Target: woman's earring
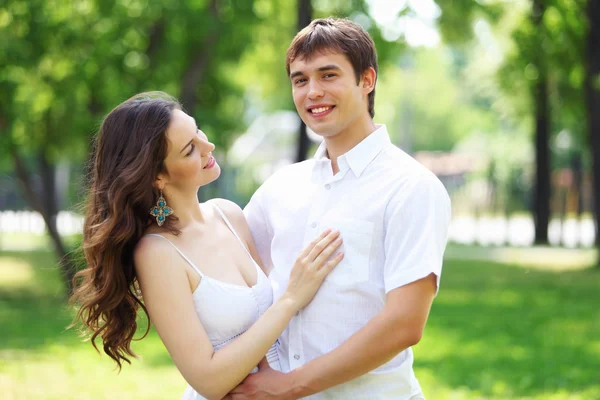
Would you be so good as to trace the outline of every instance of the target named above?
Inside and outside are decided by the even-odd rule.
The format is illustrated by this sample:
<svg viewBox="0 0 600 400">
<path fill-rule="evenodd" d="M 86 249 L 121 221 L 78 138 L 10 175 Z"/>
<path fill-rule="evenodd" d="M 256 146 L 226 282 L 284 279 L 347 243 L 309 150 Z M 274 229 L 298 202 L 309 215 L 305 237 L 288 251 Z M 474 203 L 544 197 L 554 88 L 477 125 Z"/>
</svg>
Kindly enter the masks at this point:
<svg viewBox="0 0 600 400">
<path fill-rule="evenodd" d="M 167 217 L 173 214 L 174 210 L 168 207 L 165 199 L 163 196 L 162 190 L 160 190 L 160 195 L 156 205 L 150 209 L 150 213 L 154 218 L 155 216 L 158 226 L 162 226 L 166 220 Z"/>
</svg>

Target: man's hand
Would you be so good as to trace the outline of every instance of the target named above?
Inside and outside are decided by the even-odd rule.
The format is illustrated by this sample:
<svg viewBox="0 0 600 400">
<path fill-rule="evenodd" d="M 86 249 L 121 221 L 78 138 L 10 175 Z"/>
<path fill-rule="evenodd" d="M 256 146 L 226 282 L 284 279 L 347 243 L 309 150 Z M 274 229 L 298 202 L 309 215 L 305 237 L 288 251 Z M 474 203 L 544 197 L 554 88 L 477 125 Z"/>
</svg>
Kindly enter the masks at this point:
<svg viewBox="0 0 600 400">
<path fill-rule="evenodd" d="M 285 400 L 295 400 L 296 398 L 291 393 L 292 383 L 288 375 L 272 369 L 269 365 L 266 359 L 263 359 L 258 366 L 259 370 L 257 373 L 251 374 L 239 385 L 230 392 L 223 400 L 268 400 L 272 399 Z"/>
</svg>

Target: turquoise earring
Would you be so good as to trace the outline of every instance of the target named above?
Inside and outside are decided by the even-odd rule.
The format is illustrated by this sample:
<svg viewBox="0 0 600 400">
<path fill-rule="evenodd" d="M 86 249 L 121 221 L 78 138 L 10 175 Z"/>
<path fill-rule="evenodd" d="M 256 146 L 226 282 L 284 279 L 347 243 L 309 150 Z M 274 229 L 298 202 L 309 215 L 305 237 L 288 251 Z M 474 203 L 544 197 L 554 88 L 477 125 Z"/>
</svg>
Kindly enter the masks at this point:
<svg viewBox="0 0 600 400">
<path fill-rule="evenodd" d="M 156 205 L 150 209 L 150 213 L 154 218 L 155 216 L 158 226 L 162 226 L 166 220 L 167 217 L 173 214 L 174 210 L 168 207 L 165 199 L 163 196 L 162 190 L 160 190 L 160 195 Z"/>
</svg>

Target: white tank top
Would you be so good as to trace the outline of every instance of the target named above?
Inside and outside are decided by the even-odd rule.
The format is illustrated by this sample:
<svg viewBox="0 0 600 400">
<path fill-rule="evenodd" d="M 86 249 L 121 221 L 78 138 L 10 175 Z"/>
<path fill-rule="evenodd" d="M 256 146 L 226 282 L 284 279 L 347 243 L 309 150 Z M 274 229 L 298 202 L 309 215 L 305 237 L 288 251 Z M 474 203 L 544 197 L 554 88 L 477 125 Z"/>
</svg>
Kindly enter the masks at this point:
<svg viewBox="0 0 600 400">
<path fill-rule="evenodd" d="M 201 281 L 193 293 L 194 306 L 199 319 L 208 335 L 215 351 L 217 351 L 245 332 L 250 326 L 254 324 L 273 302 L 273 296 L 270 281 L 249 253 L 234 228 L 219 207 L 211 203 L 249 256 L 257 272 L 257 283 L 251 287 L 223 282 L 207 276 L 169 240 L 160 234 L 147 234 L 147 236 L 156 236 L 168 241 L 180 255 L 201 276 Z M 275 345 L 274 344 L 266 355 L 271 367 L 280 370 L 279 361 Z M 187 400 L 195 400 L 204 399 L 189 385 L 182 399 Z"/>
</svg>

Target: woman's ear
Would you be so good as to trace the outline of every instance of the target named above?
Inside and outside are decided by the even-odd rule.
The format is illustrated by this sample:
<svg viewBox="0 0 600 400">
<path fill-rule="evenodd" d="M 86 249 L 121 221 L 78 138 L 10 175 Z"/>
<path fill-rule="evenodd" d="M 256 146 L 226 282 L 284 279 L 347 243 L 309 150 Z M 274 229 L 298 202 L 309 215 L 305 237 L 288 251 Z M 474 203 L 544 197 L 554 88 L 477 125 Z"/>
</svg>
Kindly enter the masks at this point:
<svg viewBox="0 0 600 400">
<path fill-rule="evenodd" d="M 374 69 L 375 68 L 369 67 L 368 69 L 363 72 L 362 79 L 362 85 L 366 95 L 370 93 L 374 90 L 377 76 L 377 74 Z"/>
<path fill-rule="evenodd" d="M 167 178 L 165 174 L 161 172 L 161 173 L 158 174 L 154 182 L 153 183 L 153 187 L 157 189 L 162 191 L 166 185 L 167 181 Z"/>
</svg>

